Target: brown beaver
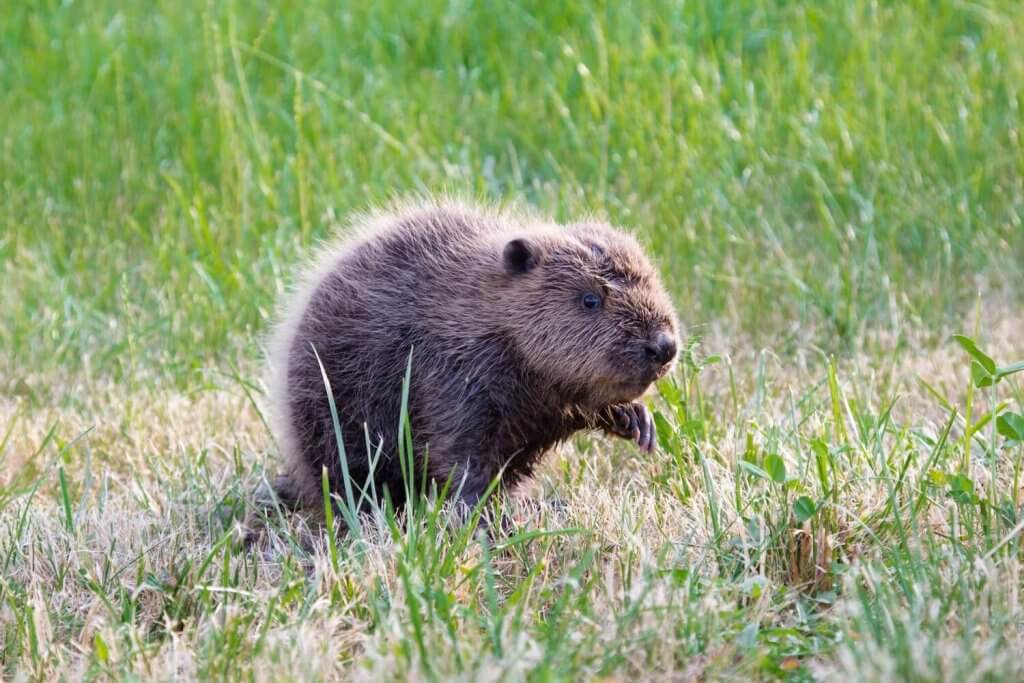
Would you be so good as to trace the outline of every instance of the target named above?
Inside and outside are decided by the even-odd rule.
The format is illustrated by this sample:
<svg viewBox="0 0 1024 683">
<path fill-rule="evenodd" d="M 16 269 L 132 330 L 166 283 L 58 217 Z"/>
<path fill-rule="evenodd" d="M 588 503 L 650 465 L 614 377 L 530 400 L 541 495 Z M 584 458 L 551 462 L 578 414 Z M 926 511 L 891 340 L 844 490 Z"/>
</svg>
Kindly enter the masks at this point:
<svg viewBox="0 0 1024 683">
<path fill-rule="evenodd" d="M 406 499 L 406 489 L 397 451 L 403 382 L 411 352 L 408 410 L 417 471 L 443 486 L 447 480 L 463 502 L 474 506 L 498 475 L 506 490 L 529 473 L 546 450 L 581 429 L 598 429 L 634 440 L 642 450 L 653 450 L 656 435 L 649 411 L 637 399 L 670 368 L 677 354 L 677 321 L 671 302 L 655 271 L 633 237 L 593 219 L 562 226 L 538 217 L 446 200 L 419 201 L 355 220 L 355 235 L 327 249 L 288 305 L 270 346 L 271 392 L 276 432 L 288 466 L 273 486 L 281 502 L 294 506 L 319 502 L 321 467 L 326 466 L 332 491 L 344 495 L 343 472 L 321 365 L 331 387 L 339 419 L 347 467 L 354 494 L 371 483 L 378 494 L 387 491 L 396 507 Z"/>
</svg>

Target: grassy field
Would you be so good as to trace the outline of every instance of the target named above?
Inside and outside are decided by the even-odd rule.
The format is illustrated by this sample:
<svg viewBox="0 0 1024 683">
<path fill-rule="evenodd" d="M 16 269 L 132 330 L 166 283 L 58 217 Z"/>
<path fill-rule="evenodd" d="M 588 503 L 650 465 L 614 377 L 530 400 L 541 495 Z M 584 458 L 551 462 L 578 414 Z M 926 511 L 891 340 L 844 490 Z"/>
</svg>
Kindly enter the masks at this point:
<svg viewBox="0 0 1024 683">
<path fill-rule="evenodd" d="M 0 16 L 0 679 L 495 680 L 1024 680 L 1024 374 L 1014 374 L 1024 359 L 1024 6 L 1014 0 L 570 2 L 152 2 L 7 0 Z M 663 447 L 650 457 L 597 437 L 582 436 L 551 457 L 523 495 L 508 502 L 523 526 L 488 546 L 468 530 L 442 532 L 444 509 L 429 504 L 401 527 L 378 515 L 341 537 L 299 518 L 278 519 L 259 553 L 240 547 L 240 526 L 255 487 L 278 467 L 277 449 L 264 421 L 262 344 L 275 304 L 305 252 L 354 211 L 395 196 L 444 190 L 531 204 L 562 218 L 593 210 L 637 231 L 661 267 L 691 339 L 678 373 L 651 397 Z"/>
</svg>

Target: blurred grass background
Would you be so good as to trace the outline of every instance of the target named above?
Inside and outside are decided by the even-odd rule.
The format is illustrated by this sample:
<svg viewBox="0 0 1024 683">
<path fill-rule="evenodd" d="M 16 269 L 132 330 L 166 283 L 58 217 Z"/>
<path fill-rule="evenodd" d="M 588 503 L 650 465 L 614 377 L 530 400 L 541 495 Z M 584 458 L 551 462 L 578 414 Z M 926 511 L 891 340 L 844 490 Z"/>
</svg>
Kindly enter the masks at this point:
<svg viewBox="0 0 1024 683">
<path fill-rule="evenodd" d="M 48 367 L 120 377 L 146 368 L 174 381 L 229 359 L 255 357 L 276 296 L 287 284 L 296 256 L 349 212 L 400 194 L 445 189 L 529 202 L 564 218 L 589 209 L 636 228 L 654 249 L 685 321 L 696 326 L 723 319 L 739 334 L 807 337 L 826 348 L 842 348 L 866 327 L 910 319 L 932 325 L 972 301 L 977 291 L 1020 293 L 1024 255 L 1024 154 L 1021 147 L 1024 11 L 1019 2 L 714 2 L 326 2 L 14 2 L 0 6 L 0 262 L 3 282 L 0 349 L 11 382 Z"/>
</svg>

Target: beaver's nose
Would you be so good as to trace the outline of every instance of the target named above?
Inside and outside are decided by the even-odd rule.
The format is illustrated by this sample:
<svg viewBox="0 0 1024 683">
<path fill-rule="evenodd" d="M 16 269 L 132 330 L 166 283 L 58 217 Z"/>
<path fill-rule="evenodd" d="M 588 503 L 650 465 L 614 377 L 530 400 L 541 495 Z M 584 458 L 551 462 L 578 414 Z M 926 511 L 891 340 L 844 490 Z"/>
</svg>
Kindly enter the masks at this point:
<svg viewBox="0 0 1024 683">
<path fill-rule="evenodd" d="M 651 361 L 663 365 L 667 365 L 675 358 L 677 351 L 677 347 L 675 339 L 671 336 L 663 332 L 658 332 L 651 341 L 648 342 L 645 347 L 645 354 Z"/>
</svg>

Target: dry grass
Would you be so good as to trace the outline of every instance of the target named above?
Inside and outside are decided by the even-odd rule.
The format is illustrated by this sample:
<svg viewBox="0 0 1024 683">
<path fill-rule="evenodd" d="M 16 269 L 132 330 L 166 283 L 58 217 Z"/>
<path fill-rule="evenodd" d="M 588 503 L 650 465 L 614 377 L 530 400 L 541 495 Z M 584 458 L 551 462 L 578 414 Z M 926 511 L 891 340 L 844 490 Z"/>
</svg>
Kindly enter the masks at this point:
<svg viewBox="0 0 1024 683">
<path fill-rule="evenodd" d="M 356 678 L 509 680 L 535 675 L 689 679 L 812 674 L 833 679 L 983 680 L 1024 675 L 1022 618 L 1020 528 L 973 505 L 959 505 L 929 481 L 929 471 L 956 472 L 958 427 L 931 461 L 925 434 L 938 435 L 949 417 L 916 379 L 921 376 L 962 406 L 967 364 L 958 346 L 918 347 L 913 335 L 872 340 L 875 350 L 853 353 L 839 363 L 845 442 L 833 421 L 825 360 L 809 348 L 782 358 L 714 331 L 696 356 L 719 351 L 731 359 L 703 370 L 685 369 L 686 400 L 659 404 L 675 427 L 660 452 L 642 459 L 603 440 L 584 438 L 548 460 L 537 479 L 511 503 L 525 531 L 485 549 L 466 532 L 438 532 L 443 508 L 429 507 L 406 526 L 389 528 L 387 515 L 367 519 L 360 538 L 342 537 L 336 558 L 321 527 L 297 519 L 271 520 L 267 540 L 251 552 L 236 543 L 249 494 L 275 459 L 274 445 L 246 387 L 222 376 L 189 393 L 159 385 L 127 394 L 111 382 L 83 381 L 56 407 L 40 407 L 9 390 L 0 399 L 0 424 L 5 425 L 3 510 L 0 514 L 0 637 L 9 674 L 44 678 L 133 673 L 154 679 L 244 675 L 259 680 Z M 825 439 L 835 454 L 840 493 L 805 525 L 792 519 L 791 502 L 800 492 L 823 501 L 808 453 L 814 439 Z M 982 327 L 985 348 L 999 360 L 1024 356 L 1024 316 L 1006 311 Z M 793 482 L 784 486 L 745 475 L 740 459 L 761 464 L 767 452 L 780 455 Z M 988 486 L 990 471 L 980 443 L 970 472 L 980 491 Z M 1012 498 L 1012 466 L 999 465 L 993 491 Z M 888 426 L 870 420 L 895 396 L 900 397 Z M 1006 397 L 1020 401 L 1019 386 L 1007 382 Z M 1020 446 L 1005 453 L 1007 464 L 1021 457 Z"/>
</svg>

